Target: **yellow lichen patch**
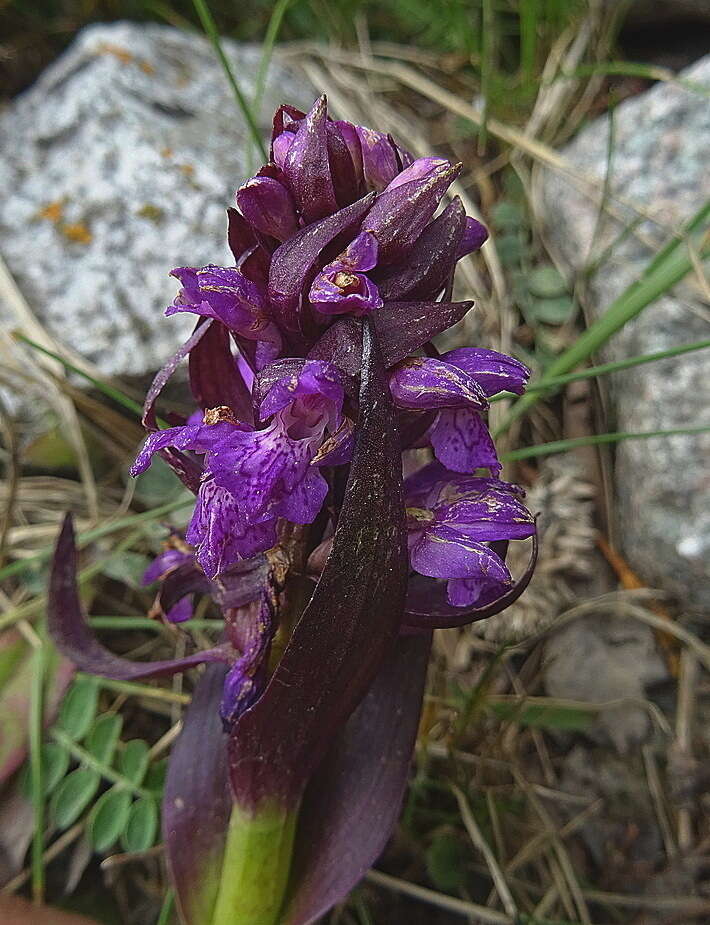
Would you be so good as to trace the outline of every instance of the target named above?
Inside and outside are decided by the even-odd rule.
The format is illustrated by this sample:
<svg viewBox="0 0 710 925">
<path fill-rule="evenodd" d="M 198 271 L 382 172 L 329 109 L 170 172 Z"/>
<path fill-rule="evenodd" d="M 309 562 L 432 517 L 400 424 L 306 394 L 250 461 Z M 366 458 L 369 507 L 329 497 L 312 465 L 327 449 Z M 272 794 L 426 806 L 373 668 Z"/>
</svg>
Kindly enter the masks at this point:
<svg viewBox="0 0 710 925">
<path fill-rule="evenodd" d="M 37 214 L 37 219 L 44 219 L 52 222 L 56 224 L 62 219 L 63 209 L 64 205 L 63 200 L 57 200 L 49 203 L 39 210 Z"/>
<path fill-rule="evenodd" d="M 147 219 L 157 224 L 164 218 L 164 209 L 149 203 L 147 203 L 139 209 L 137 213 L 139 217 Z"/>
<path fill-rule="evenodd" d="M 195 170 L 194 166 L 187 164 L 181 164 L 183 165 L 178 165 L 180 170 L 185 176 L 190 177 L 194 174 Z"/>
<path fill-rule="evenodd" d="M 58 228 L 64 236 L 71 242 L 81 244 L 88 245 L 92 240 L 92 234 L 86 225 L 81 222 L 74 223 L 65 223 Z"/>
<path fill-rule="evenodd" d="M 111 55 L 118 59 L 121 63 L 126 64 L 135 63 L 145 74 L 152 75 L 155 73 L 155 68 L 149 62 L 137 58 L 132 52 L 120 46 L 105 42 L 100 44 L 97 50 L 97 54 Z"/>
<path fill-rule="evenodd" d="M 97 54 L 111 55 L 118 59 L 122 63 L 127 64 L 135 61 L 135 56 L 128 50 L 120 46 L 105 42 L 98 45 Z"/>
<path fill-rule="evenodd" d="M 169 147 L 165 147 L 160 150 L 160 154 L 162 157 L 167 159 L 172 157 L 174 153 L 173 149 Z"/>
</svg>

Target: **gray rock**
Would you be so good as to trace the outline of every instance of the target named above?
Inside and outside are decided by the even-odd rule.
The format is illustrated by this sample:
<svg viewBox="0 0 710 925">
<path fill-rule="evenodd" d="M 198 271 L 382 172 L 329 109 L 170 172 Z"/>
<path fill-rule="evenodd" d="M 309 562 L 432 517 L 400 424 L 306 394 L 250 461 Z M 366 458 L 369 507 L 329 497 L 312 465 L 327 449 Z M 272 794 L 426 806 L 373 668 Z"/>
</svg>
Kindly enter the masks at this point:
<svg viewBox="0 0 710 925">
<path fill-rule="evenodd" d="M 665 228 L 647 220 L 613 248 L 610 258 L 590 277 L 589 292 L 592 312 L 599 316 L 628 285 L 637 280 L 657 247 L 667 239 L 668 228 L 678 227 L 709 197 L 708 142 L 710 135 L 710 109 L 707 98 L 677 86 L 661 84 L 619 105 L 615 112 L 611 188 L 658 219 Z M 700 607 L 707 603 L 710 572 L 710 435 L 624 442 L 616 448 L 616 481 L 619 529 L 625 555 L 647 581 L 677 592 L 684 603 Z M 687 427 L 710 421 L 710 381 L 707 375 L 707 353 L 697 353 L 640 367 L 608 377 L 616 419 L 612 424 L 624 431 L 648 431 Z M 619 222 L 605 217 L 597 227 L 598 207 L 562 175 L 547 173 L 543 180 L 543 202 L 551 243 L 573 271 L 580 271 L 592 256 L 601 255 L 635 214 L 628 209 Z M 708 316 L 699 285 L 690 276 L 670 294 L 656 301 L 612 339 L 602 356 L 607 360 L 649 353 L 708 337 Z M 609 120 L 605 115 L 583 130 L 563 153 L 575 167 L 602 180 L 606 174 Z M 706 57 L 682 74 L 685 79 L 710 87 L 710 57 Z"/>
<path fill-rule="evenodd" d="M 604 615 L 604 619 L 579 619 L 555 632 L 546 643 L 544 659 L 544 680 L 546 692 L 552 697 L 594 703 L 624 702 L 601 711 L 589 733 L 600 743 L 612 742 L 619 752 L 624 753 L 647 738 L 651 731 L 649 712 L 638 702 L 645 698 L 647 686 L 661 682 L 667 678 L 666 668 L 658 653 L 653 634 L 650 628 L 634 620 Z"/>
<path fill-rule="evenodd" d="M 251 147 L 243 121 L 214 52 L 204 38 L 165 26 L 120 23 L 84 28 L 68 51 L 0 116 L 0 251 L 37 316 L 57 338 L 99 365 L 106 374 L 141 375 L 157 369 L 180 344 L 193 325 L 189 317 L 162 318 L 162 311 L 176 293 L 177 283 L 167 275 L 174 266 L 233 262 L 226 245 L 226 206 L 233 204 L 234 190 L 247 178 L 247 150 Z M 271 66 L 260 119 L 266 135 L 273 110 L 283 101 L 309 106 L 316 93 L 275 59 Z M 246 98 L 251 98 L 261 49 L 224 42 Z"/>
</svg>

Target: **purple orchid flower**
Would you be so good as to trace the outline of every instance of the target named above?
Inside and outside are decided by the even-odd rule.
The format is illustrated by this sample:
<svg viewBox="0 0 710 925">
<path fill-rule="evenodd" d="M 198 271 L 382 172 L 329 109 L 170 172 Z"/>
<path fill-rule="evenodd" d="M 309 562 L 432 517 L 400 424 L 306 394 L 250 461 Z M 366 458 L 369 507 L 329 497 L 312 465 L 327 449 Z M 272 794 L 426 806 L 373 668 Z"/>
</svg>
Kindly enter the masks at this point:
<svg viewBox="0 0 710 925">
<path fill-rule="evenodd" d="M 310 303 L 319 311 L 325 314 L 334 314 L 351 313 L 357 315 L 363 315 L 383 306 L 383 301 L 376 286 L 364 273 L 376 267 L 378 253 L 377 238 L 371 233 L 362 231 L 336 260 L 325 266 L 313 282 L 309 294 Z"/>
<path fill-rule="evenodd" d="M 146 581 L 160 580 L 156 608 L 188 629 L 193 595 L 209 594 L 224 614 L 224 637 L 212 648 L 157 662 L 133 662 L 110 653 L 92 634 L 83 616 L 76 587 L 73 531 L 68 519 L 58 542 L 50 586 L 49 628 L 59 648 L 84 670 L 116 678 L 147 678 L 206 664 L 172 754 L 164 801 L 164 841 L 184 925 L 308 925 L 342 900 L 385 846 L 404 792 L 416 733 L 433 628 L 462 625 L 500 611 L 522 593 L 533 571 L 537 547 L 534 520 L 524 506 L 522 490 L 497 478 L 501 467 L 485 421 L 489 398 L 502 391 L 523 392 L 529 373 L 519 361 L 487 349 L 461 348 L 437 357 L 431 340 L 462 319 L 473 303 L 448 301 L 456 262 L 482 245 L 487 233 L 455 197 L 436 213 L 461 167 L 435 157 L 416 159 L 386 134 L 329 117 L 324 96 L 306 113 L 284 104 L 274 117 L 270 162 L 236 191 L 237 209 L 228 209 L 228 239 L 236 266 L 175 269 L 182 288 L 167 313 L 188 312 L 198 315 L 195 331 L 155 378 L 145 402 L 144 422 L 149 434 L 132 468 L 133 475 L 145 470 L 158 452 L 197 497 L 185 539 L 162 552 L 146 573 Z M 186 358 L 197 414 L 159 431 L 155 406 L 171 375 Z M 530 566 L 514 580 L 504 561 L 508 542 L 533 538 Z M 402 452 L 431 445 L 434 459 L 402 483 Z"/>
<path fill-rule="evenodd" d="M 167 447 L 205 454 L 203 480 L 198 493 L 198 502 L 186 534 L 187 541 L 197 547 L 197 560 L 209 578 L 213 578 L 237 562 L 271 548 L 276 544 L 276 530 L 279 517 L 300 524 L 313 523 L 321 508 L 329 488 L 317 465 L 311 465 L 328 433 L 337 434 L 342 422 L 341 410 L 344 394 L 339 369 L 322 361 L 309 360 L 294 374 L 280 378 L 272 386 L 260 405 L 260 418 L 273 418 L 266 428 L 259 429 L 237 422 L 229 408 L 218 408 L 206 413 L 203 422 L 157 431 L 148 437 L 131 471 L 134 476 L 146 470 L 156 452 Z"/>
<path fill-rule="evenodd" d="M 390 386 L 396 406 L 409 410 L 422 411 L 437 410 L 437 414 L 425 437 L 433 448 L 436 458 L 450 470 L 463 473 L 486 467 L 495 476 L 502 468 L 483 416 L 488 406 L 487 398 L 504 390 L 522 394 L 530 371 L 520 362 L 495 351 L 472 348 L 462 348 L 445 354 L 440 358 L 411 358 L 400 363 L 391 374 Z"/>
<path fill-rule="evenodd" d="M 513 580 L 503 560 L 491 547 L 491 543 L 529 538 L 535 531 L 534 519 L 520 499 L 525 495 L 518 487 L 494 478 L 479 478 L 471 476 L 454 477 L 439 464 L 433 463 L 413 476 L 405 486 L 405 496 L 411 568 L 423 576 L 447 580 L 447 602 L 456 607 L 479 607 L 499 598 L 513 586 Z"/>
<path fill-rule="evenodd" d="M 182 566 L 194 564 L 195 558 L 194 551 L 185 548 L 183 544 L 167 547 L 157 556 L 143 574 L 142 581 L 143 585 L 150 585 L 158 581 L 162 581 L 171 573 Z M 168 609 L 165 613 L 165 619 L 171 623 L 180 623 L 189 620 L 193 615 L 192 595 L 185 595 Z"/>
</svg>

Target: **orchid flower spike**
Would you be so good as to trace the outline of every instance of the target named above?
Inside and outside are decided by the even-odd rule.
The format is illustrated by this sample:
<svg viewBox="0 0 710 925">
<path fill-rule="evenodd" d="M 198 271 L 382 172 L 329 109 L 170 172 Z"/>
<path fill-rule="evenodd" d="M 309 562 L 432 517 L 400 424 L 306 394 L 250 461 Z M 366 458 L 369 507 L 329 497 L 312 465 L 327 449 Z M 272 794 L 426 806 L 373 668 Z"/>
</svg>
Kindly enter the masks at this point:
<svg viewBox="0 0 710 925">
<path fill-rule="evenodd" d="M 226 231 L 234 265 L 175 268 L 179 289 L 166 314 L 193 313 L 195 332 L 157 376 L 146 398 L 144 420 L 148 435 L 130 471 L 138 476 L 160 455 L 197 497 L 185 534 L 172 534 L 143 579 L 157 588 L 152 612 L 189 630 L 195 597 L 208 594 L 224 616 L 224 632 L 215 646 L 158 662 L 133 661 L 113 654 L 91 632 L 79 604 L 72 523 L 67 519 L 57 545 L 50 586 L 49 627 L 56 644 L 81 670 L 115 678 L 146 678 L 204 666 L 171 756 L 163 808 L 163 833 L 168 865 L 183 925 L 307 925 L 339 903 L 381 852 L 395 824 L 415 740 L 433 628 L 463 624 L 500 611 L 522 592 L 535 566 L 535 525 L 520 487 L 500 480 L 501 466 L 487 423 L 489 399 L 503 390 L 522 394 L 530 372 L 519 360 L 481 347 L 461 347 L 439 356 L 431 341 L 466 316 L 473 303 L 449 300 L 456 262 L 484 245 L 488 232 L 454 198 L 443 202 L 461 167 L 438 157 L 415 158 L 388 134 L 330 118 L 324 96 L 306 113 L 285 104 L 275 113 L 269 163 L 238 188 Z M 186 420 L 173 416 L 166 430 L 157 426 L 156 404 L 173 371 L 187 358 L 195 412 Z M 523 576 L 513 577 L 504 561 L 508 542 L 533 540 L 532 562 Z M 427 461 L 412 472 L 412 458 Z"/>
</svg>

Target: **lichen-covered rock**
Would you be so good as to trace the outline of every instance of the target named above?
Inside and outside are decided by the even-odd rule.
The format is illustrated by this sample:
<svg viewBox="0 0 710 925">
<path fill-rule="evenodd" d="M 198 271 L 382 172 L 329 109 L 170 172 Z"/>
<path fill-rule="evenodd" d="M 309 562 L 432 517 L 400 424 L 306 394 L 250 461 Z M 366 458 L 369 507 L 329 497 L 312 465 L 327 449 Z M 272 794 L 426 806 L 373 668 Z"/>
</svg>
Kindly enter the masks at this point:
<svg viewBox="0 0 710 925">
<path fill-rule="evenodd" d="M 162 311 L 176 293 L 177 283 L 167 276 L 173 266 L 231 262 L 226 249 L 226 206 L 233 204 L 234 191 L 248 175 L 249 135 L 213 49 L 204 38 L 165 26 L 120 23 L 84 28 L 68 51 L 0 116 L 0 251 L 36 315 L 57 338 L 93 361 L 107 374 L 141 375 L 156 370 L 182 341 L 193 323 L 186 315 L 162 321 Z M 308 107 L 316 93 L 275 59 L 271 66 L 260 120 L 266 133 L 271 113 L 283 100 Z M 252 98 L 261 49 L 224 42 L 246 98 Z"/>
<path fill-rule="evenodd" d="M 609 258 L 590 276 L 589 291 L 592 312 L 599 316 L 628 285 L 638 279 L 657 247 L 709 198 L 708 143 L 710 136 L 710 109 L 705 96 L 677 85 L 661 84 L 617 106 L 614 116 L 614 139 L 610 187 L 660 222 L 645 220 L 623 239 L 617 240 L 622 228 L 639 217 L 632 210 L 621 207 L 621 224 L 605 215 L 598 224 L 599 207 L 560 174 L 546 173 L 543 182 L 543 199 L 551 242 L 573 271 L 579 271 L 616 240 Z M 710 570 L 710 434 L 625 442 L 616 447 L 617 521 L 625 555 L 646 581 L 677 591 L 683 603 L 701 607 L 708 603 Z M 701 352 L 642 366 L 608 377 L 616 420 L 611 423 L 622 431 L 650 431 L 687 427 L 710 422 L 710 379 L 707 374 L 707 353 Z M 680 286 L 650 306 L 611 340 L 602 357 L 608 360 L 653 352 L 708 337 L 707 310 L 700 285 L 690 275 Z M 602 180 L 606 174 L 610 121 L 606 115 L 583 130 L 563 153 L 575 168 Z M 710 87 L 710 55 L 680 75 L 687 81 Z"/>
</svg>

